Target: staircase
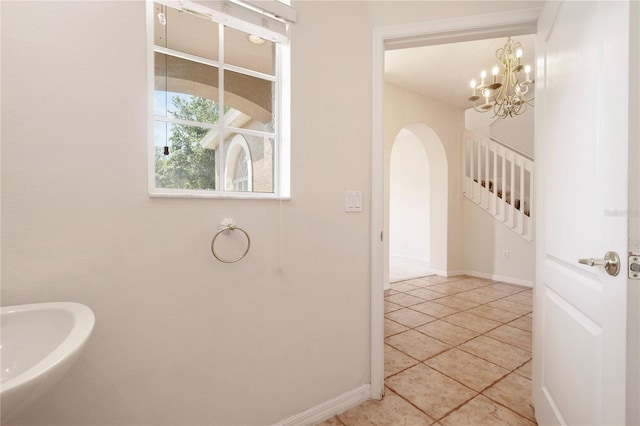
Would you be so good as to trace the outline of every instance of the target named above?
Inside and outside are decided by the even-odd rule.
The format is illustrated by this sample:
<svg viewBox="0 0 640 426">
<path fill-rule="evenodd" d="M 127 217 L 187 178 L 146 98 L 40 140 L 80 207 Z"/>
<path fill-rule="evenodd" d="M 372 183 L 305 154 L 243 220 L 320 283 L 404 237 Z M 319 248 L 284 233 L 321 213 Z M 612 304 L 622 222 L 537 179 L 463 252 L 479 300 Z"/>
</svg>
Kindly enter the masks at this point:
<svg viewBox="0 0 640 426">
<path fill-rule="evenodd" d="M 491 214 L 497 219 L 527 241 L 533 242 L 533 226 L 532 207 L 533 185 L 533 159 L 493 139 L 465 130 L 464 135 L 463 160 L 463 189 L 464 195 Z"/>
</svg>

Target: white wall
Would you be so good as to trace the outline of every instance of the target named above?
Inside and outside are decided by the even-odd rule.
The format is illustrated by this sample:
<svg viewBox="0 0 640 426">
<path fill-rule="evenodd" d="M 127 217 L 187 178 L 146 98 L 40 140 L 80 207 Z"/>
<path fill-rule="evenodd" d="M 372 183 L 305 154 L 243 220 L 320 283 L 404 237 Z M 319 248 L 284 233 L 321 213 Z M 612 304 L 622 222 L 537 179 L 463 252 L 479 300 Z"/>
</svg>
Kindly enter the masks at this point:
<svg viewBox="0 0 640 426">
<path fill-rule="evenodd" d="M 527 155 L 533 158 L 535 108 L 530 107 L 521 115 L 504 119 L 491 119 L 491 113 L 480 113 L 472 109 L 465 110 L 465 127 L 470 130 L 488 137 L 493 137 L 518 151 Z"/>
<path fill-rule="evenodd" d="M 2 2 L 2 305 L 69 299 L 89 305 L 96 313 L 96 328 L 83 356 L 60 385 L 16 421 L 25 425 L 247 425 L 270 424 L 370 382 L 370 242 L 371 40 L 366 3 L 340 3 L 340 14 L 333 2 L 298 2 L 299 22 L 292 27 L 293 94 L 292 201 L 150 199 L 147 194 L 145 2 Z M 208 247 L 221 219 L 231 216 L 252 235 L 252 247 L 245 261 L 226 265 L 214 260 Z M 345 189 L 363 190 L 365 202 L 363 214 L 344 213 Z"/>
<path fill-rule="evenodd" d="M 386 84 L 384 96 L 385 108 L 385 200 L 387 200 L 385 208 L 385 217 L 389 217 L 389 168 L 392 144 L 399 132 L 404 128 L 418 124 L 428 126 L 440 141 L 444 153 L 437 165 L 430 159 L 432 168 L 436 166 L 447 167 L 446 176 L 448 183 L 447 194 L 430 194 L 430 210 L 446 216 L 437 223 L 447 223 L 446 227 L 431 228 L 430 239 L 447 245 L 445 249 L 436 251 L 432 245 L 429 252 L 431 267 L 438 269 L 440 273 L 450 273 L 462 269 L 462 193 L 460 184 L 461 180 L 461 142 L 464 123 L 463 118 L 463 111 L 435 101 L 390 84 Z M 445 207 L 435 201 L 437 199 L 447 199 Z M 388 282 L 388 262 L 385 266 L 385 283 Z M 387 242 L 385 257 L 387 263 L 389 246 Z M 389 235 L 388 221 L 384 233 Z M 435 177 L 431 174 L 431 183 Z"/>
<path fill-rule="evenodd" d="M 394 141 L 391 154 L 390 177 L 390 231 L 389 235 L 390 255 L 425 262 L 429 262 L 429 160 L 420 140 L 412 133 L 404 131 Z"/>
<path fill-rule="evenodd" d="M 535 246 L 518 235 L 475 203 L 465 197 L 464 202 L 464 268 L 471 274 L 493 279 L 529 286 L 533 285 L 535 265 Z M 508 251 L 508 259 L 503 259 L 504 251 Z"/>
</svg>

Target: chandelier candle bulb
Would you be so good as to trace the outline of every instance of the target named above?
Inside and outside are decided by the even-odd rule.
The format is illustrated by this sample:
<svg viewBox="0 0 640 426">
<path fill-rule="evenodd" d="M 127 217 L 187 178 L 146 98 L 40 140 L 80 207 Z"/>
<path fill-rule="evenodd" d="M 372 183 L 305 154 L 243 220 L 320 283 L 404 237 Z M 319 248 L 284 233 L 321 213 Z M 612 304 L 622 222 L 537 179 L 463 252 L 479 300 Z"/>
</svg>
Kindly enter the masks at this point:
<svg viewBox="0 0 640 426">
<path fill-rule="evenodd" d="M 499 61 L 491 70 L 493 77 L 493 83 L 484 84 L 487 73 L 484 69 L 481 73 L 481 85 L 475 86 L 476 80 L 472 80 L 471 85 L 474 95 L 469 98 L 474 109 L 479 112 L 493 111 L 494 117 L 501 118 L 513 117 L 525 112 L 527 106 L 534 106 L 534 94 L 528 88 L 536 83 L 531 78 L 531 66 L 524 66 L 521 62 L 524 55 L 524 50 L 521 43 L 508 38 L 504 47 L 497 49 L 494 57 Z M 522 70 L 526 75 L 526 80 L 522 81 Z M 498 83 L 498 75 L 501 75 L 501 83 Z M 479 101 L 481 97 L 485 98 L 483 103 Z M 480 92 L 477 97 L 476 89 Z"/>
</svg>

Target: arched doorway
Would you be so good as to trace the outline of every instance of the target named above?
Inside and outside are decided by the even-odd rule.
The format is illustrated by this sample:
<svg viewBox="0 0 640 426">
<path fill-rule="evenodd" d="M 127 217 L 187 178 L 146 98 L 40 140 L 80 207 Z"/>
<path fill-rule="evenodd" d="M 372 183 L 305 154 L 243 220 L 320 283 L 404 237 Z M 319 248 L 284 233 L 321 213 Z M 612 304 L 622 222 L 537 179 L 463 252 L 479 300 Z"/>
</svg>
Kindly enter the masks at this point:
<svg viewBox="0 0 640 426">
<path fill-rule="evenodd" d="M 427 155 L 422 143 L 415 135 L 407 130 L 402 129 L 394 141 L 391 152 L 390 165 L 389 218 L 389 281 L 394 282 L 429 275 L 429 248 L 430 242 L 429 203 L 430 199 L 429 184 L 429 163 Z"/>
<path fill-rule="evenodd" d="M 449 186 L 447 157 L 441 140 L 432 128 L 423 123 L 414 123 L 405 126 L 398 134 L 393 144 L 388 166 L 389 174 L 389 255 L 388 260 L 390 281 L 397 275 L 407 275 L 422 276 L 434 273 L 442 275 L 447 275 L 447 266 L 448 194 Z M 391 260 L 397 261 L 399 257 L 412 261 L 414 271 L 398 272 L 392 271 Z"/>
</svg>

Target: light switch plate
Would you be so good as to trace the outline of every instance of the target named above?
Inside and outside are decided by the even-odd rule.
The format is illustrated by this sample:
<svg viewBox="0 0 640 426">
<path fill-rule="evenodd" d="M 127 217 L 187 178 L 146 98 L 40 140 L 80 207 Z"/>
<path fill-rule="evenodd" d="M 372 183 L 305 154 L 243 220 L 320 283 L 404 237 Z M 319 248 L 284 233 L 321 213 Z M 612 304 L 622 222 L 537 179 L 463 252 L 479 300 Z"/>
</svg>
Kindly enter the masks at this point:
<svg viewBox="0 0 640 426">
<path fill-rule="evenodd" d="M 362 212 L 363 201 L 362 196 L 362 191 L 358 191 L 348 190 L 345 196 L 345 212 Z"/>
</svg>

